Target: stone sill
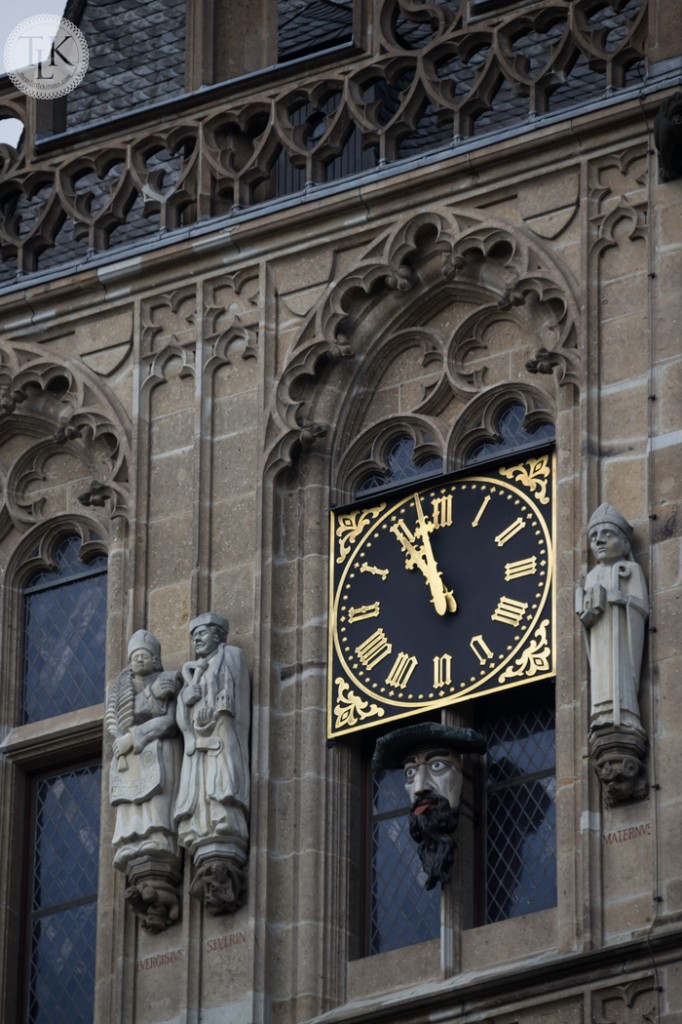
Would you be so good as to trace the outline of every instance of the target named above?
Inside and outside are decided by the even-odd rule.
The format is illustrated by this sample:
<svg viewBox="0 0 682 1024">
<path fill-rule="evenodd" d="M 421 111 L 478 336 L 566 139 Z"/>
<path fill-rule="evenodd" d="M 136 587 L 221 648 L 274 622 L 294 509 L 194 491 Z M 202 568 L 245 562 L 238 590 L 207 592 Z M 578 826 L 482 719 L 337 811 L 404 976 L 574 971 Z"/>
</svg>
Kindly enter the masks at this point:
<svg viewBox="0 0 682 1024">
<path fill-rule="evenodd" d="M 57 750 L 60 759 L 65 760 L 101 751 L 102 739 L 104 704 L 98 704 L 83 709 L 13 728 L 0 745 L 0 754 L 17 765 L 30 765 L 32 770 L 38 770 L 43 762 L 53 764 Z"/>
<path fill-rule="evenodd" d="M 469 970 L 439 982 L 430 980 L 391 992 L 353 1001 L 309 1020 L 307 1024 L 418 1024 L 462 1017 L 466 1014 L 487 1014 L 503 1008 L 512 1013 L 520 1003 L 539 1003 L 546 1009 L 551 1001 L 614 981 L 621 985 L 641 975 L 651 976 L 653 969 L 679 962 L 682 957 L 682 928 L 679 921 L 671 919 L 654 925 L 645 933 L 600 949 L 574 953 L 563 953 L 556 950 L 533 955 L 522 961 L 494 968 Z"/>
</svg>

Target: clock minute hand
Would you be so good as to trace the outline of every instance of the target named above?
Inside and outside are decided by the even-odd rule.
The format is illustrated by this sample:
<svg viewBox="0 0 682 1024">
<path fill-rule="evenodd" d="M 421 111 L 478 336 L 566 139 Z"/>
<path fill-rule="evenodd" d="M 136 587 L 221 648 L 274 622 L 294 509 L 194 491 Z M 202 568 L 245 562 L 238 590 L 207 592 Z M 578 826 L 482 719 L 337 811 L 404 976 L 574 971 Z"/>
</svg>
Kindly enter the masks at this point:
<svg viewBox="0 0 682 1024">
<path fill-rule="evenodd" d="M 446 589 L 436 562 L 433 552 L 429 534 L 430 530 L 425 518 L 422 504 L 418 493 L 415 498 L 420 533 L 427 570 L 426 577 L 429 585 L 436 610 L 440 616 L 447 611 L 453 612 L 457 610 L 457 604 L 452 593 Z"/>
<path fill-rule="evenodd" d="M 456 611 L 456 604 L 451 594 L 445 591 L 428 538 L 428 531 L 425 535 L 427 539 L 421 548 L 417 548 L 414 543 L 415 538 L 401 519 L 390 527 L 407 556 L 406 563 L 407 568 L 418 567 L 424 576 L 429 586 L 436 611 L 442 616 L 447 610 Z"/>
</svg>

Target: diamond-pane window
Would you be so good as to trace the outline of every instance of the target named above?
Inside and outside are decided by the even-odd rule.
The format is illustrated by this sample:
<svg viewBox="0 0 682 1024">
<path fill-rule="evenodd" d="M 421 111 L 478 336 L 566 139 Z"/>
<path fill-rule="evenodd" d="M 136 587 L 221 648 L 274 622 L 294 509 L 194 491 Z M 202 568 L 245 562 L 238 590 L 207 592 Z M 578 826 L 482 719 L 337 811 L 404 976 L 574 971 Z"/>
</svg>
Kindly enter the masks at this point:
<svg viewBox="0 0 682 1024">
<path fill-rule="evenodd" d="M 86 564 L 79 558 L 80 538 L 72 536 L 62 539 L 55 554 L 56 569 L 38 572 L 24 588 L 24 694 L 23 723 L 40 720 L 102 702 L 104 693 L 106 612 L 106 558 L 100 555 Z"/>
<path fill-rule="evenodd" d="M 403 772 L 391 771 L 377 771 L 373 780 L 373 813 L 370 825 L 372 846 L 370 891 L 368 900 L 369 912 L 368 950 L 370 954 L 385 952 L 438 937 L 440 933 L 440 910 L 439 887 L 429 892 L 424 889 L 425 876 L 417 852 L 417 846 L 409 834 L 407 818 L 409 807 L 404 787 Z"/>
<path fill-rule="evenodd" d="M 514 403 L 507 406 L 501 411 L 496 424 L 499 439 L 476 444 L 468 453 L 465 459 L 465 465 L 471 465 L 492 458 L 498 457 L 504 452 L 513 452 L 554 440 L 555 432 L 552 423 L 539 424 L 531 432 L 524 427 L 526 412 L 524 406 L 519 403 Z"/>
<path fill-rule="evenodd" d="M 441 458 L 434 456 L 418 463 L 414 460 L 414 440 L 406 435 L 400 435 L 394 439 L 387 455 L 387 462 L 388 468 L 385 472 L 373 471 L 364 478 L 356 489 L 356 497 L 378 490 L 398 485 L 406 481 L 436 474 L 443 471 L 443 462 Z"/>
<path fill-rule="evenodd" d="M 546 704 L 488 722 L 487 775 L 484 794 L 485 806 L 484 860 L 485 924 L 503 920 L 555 906 L 557 897 L 555 783 L 555 730 L 553 709 Z"/>
<path fill-rule="evenodd" d="M 30 1024 L 91 1024 L 93 1017 L 96 923 L 97 878 L 101 766 L 92 765 L 35 779 L 31 788 L 34 819 L 34 840 L 32 860 L 32 890 L 30 894 L 29 933 L 30 951 L 26 1022 Z"/>
</svg>

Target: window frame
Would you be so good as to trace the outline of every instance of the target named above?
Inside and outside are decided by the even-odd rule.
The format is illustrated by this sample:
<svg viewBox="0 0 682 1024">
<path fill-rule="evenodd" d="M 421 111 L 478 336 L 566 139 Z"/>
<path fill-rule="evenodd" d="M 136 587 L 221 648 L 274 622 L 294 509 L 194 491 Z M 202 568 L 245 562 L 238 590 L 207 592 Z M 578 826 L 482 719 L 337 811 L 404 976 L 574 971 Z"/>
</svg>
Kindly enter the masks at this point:
<svg viewBox="0 0 682 1024">
<path fill-rule="evenodd" d="M 23 1024 L 27 1019 L 25 975 L 27 922 L 25 917 L 27 893 L 31 883 L 31 869 L 27 855 L 31 847 L 30 793 L 33 779 L 44 774 L 56 774 L 78 763 L 102 762 L 106 672 L 102 673 L 102 702 L 29 723 L 22 724 L 24 588 L 32 577 L 55 566 L 53 554 L 66 535 L 77 535 L 80 539 L 79 558 L 86 563 L 92 556 L 103 555 L 108 558 L 106 591 L 107 609 L 112 585 L 107 533 L 103 526 L 80 516 L 60 516 L 22 538 L 14 551 L 6 569 L 2 608 L 4 645 L 1 669 L 6 683 L 2 699 L 5 720 L 11 723 L 0 746 L 0 829 L 7 839 L 0 852 L 0 883 L 8 898 L 0 919 L 0 1019 Z M 102 797 L 100 805 L 100 840 L 106 802 Z M 103 845 L 100 841 L 97 857 L 100 873 L 103 865 Z M 93 979 L 96 999 L 97 967 Z M 99 936 L 96 960 L 100 959 Z"/>
<path fill-rule="evenodd" d="M 44 781 L 89 768 L 100 770 L 100 792 L 103 771 L 102 751 L 81 760 L 67 762 L 27 774 L 25 778 L 25 835 L 24 848 L 26 852 L 22 886 L 21 944 L 18 1020 L 23 1024 L 31 1024 L 31 991 L 33 979 L 32 963 L 33 955 L 33 931 L 35 921 L 41 916 L 33 906 L 38 826 L 37 803 L 37 787 Z M 86 897 L 55 904 L 49 912 L 53 913 L 93 904 L 97 910 L 99 886 L 99 870 L 98 881 L 93 893 Z M 100 819 L 101 801 L 97 808 L 97 848 L 95 856 L 99 863 L 99 855 L 101 823 Z M 93 1010 L 94 1004 L 96 975 L 95 963 L 93 959 L 92 992 Z"/>
<path fill-rule="evenodd" d="M 21 675 L 21 725 L 56 717 L 56 714 L 37 717 L 28 717 L 28 706 L 31 695 L 27 674 L 29 656 L 26 646 L 29 631 L 30 599 L 36 595 L 64 589 L 83 581 L 107 576 L 106 554 L 91 550 L 84 552 L 82 538 L 79 547 L 78 560 L 82 563 L 83 571 L 64 577 L 60 572 L 61 566 L 57 559 L 65 542 L 72 539 L 78 540 L 78 533 L 64 533 L 56 536 L 50 550 L 53 567 L 54 579 L 43 579 L 36 584 L 30 581 L 41 576 L 49 575 L 49 570 L 35 570 L 21 588 L 22 610 Z M 61 714 L 70 714 L 90 705 L 84 703 L 75 705 Z M 106 621 L 106 582 L 105 578 L 104 585 L 104 616 Z M 105 671 L 101 682 L 105 683 Z M 102 689 L 102 700 L 104 700 L 104 689 Z M 104 558 L 105 564 L 101 564 Z"/>
<path fill-rule="evenodd" d="M 554 902 L 525 914 L 512 914 L 488 920 L 489 853 L 487 845 L 488 813 L 489 796 L 491 792 L 498 792 L 505 787 L 505 783 L 489 784 L 489 753 L 480 758 L 475 770 L 474 797 L 475 803 L 474 826 L 474 866 L 472 918 L 470 927 L 486 927 L 555 908 L 558 902 L 558 879 L 555 873 Z M 551 778 L 556 780 L 556 680 L 544 680 L 538 683 L 519 688 L 515 695 L 522 695 L 522 714 L 530 711 L 536 700 L 543 699 L 546 708 L 551 706 L 554 737 L 554 763 L 551 769 L 533 773 L 521 773 L 513 778 L 513 787 Z M 508 691 L 481 703 L 475 708 L 474 727 L 487 737 L 488 725 L 504 718 L 504 709 L 509 707 L 510 699 Z M 556 819 L 553 827 L 555 872 L 557 867 Z M 556 809 L 556 791 L 552 802 Z"/>
<path fill-rule="evenodd" d="M 419 462 L 413 459 L 418 446 L 414 437 L 412 457 L 415 467 L 415 475 L 401 476 L 394 482 L 390 478 L 389 456 L 396 445 L 411 437 L 410 431 L 396 423 L 392 434 L 384 425 L 381 444 L 386 480 L 373 489 L 363 489 L 363 476 L 355 478 L 355 501 L 368 504 L 373 498 L 423 486 L 453 472 L 448 463 L 455 461 L 454 471 L 477 470 L 496 465 L 510 457 L 519 457 L 539 451 L 556 451 L 556 427 L 549 416 L 531 405 L 522 395 L 500 391 L 491 407 L 486 410 L 485 425 L 461 438 L 456 450 L 457 459 L 444 457 L 441 471 L 432 475 L 419 473 Z M 462 796 L 462 818 L 468 813 L 472 820 L 473 830 L 468 871 L 473 885 L 471 906 L 462 905 L 459 916 L 462 933 L 474 928 L 495 926 L 522 917 L 531 917 L 546 910 L 556 910 L 558 893 L 553 906 L 489 922 L 484 919 L 488 893 L 483 887 L 486 882 L 485 842 L 481 842 L 481 830 L 485 828 L 485 797 L 487 793 L 487 755 L 483 755 L 477 762 Z M 363 869 L 361 947 L 360 956 L 371 960 L 382 953 L 371 949 L 373 855 L 372 830 L 375 817 L 373 813 L 373 777 L 365 744 L 363 748 L 363 802 L 362 847 Z M 507 445 L 500 424 L 512 407 L 524 408 L 520 429 L 529 437 L 526 445 Z M 490 702 L 473 699 L 454 705 L 454 713 L 467 720 L 476 718 L 476 710 L 482 704 L 484 712 L 492 709 Z M 556 677 L 534 685 L 551 687 L 554 710 L 554 775 L 556 779 Z M 545 424 L 552 426 L 553 437 L 543 436 L 534 443 L 533 434 Z M 494 450 L 480 459 L 471 458 L 476 448 L 485 445 Z M 444 902 L 441 889 L 441 926 L 438 937 L 443 941 Z M 554 819 L 555 861 L 558 866 L 557 823 Z M 441 720 L 445 721 L 453 712 L 453 707 L 442 708 Z M 412 949 L 415 943 L 387 951 L 388 953 Z M 461 881 L 463 853 L 461 844 L 458 858 Z M 372 730 L 370 737 L 375 740 L 377 734 Z M 467 792 L 471 794 L 471 805 L 467 799 Z"/>
</svg>

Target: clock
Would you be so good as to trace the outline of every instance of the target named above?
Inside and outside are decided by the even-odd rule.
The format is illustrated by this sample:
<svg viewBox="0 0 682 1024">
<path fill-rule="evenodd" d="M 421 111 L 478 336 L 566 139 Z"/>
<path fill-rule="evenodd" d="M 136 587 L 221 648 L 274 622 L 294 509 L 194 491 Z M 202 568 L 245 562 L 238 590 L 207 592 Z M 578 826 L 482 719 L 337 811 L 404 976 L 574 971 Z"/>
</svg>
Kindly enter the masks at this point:
<svg viewBox="0 0 682 1024">
<path fill-rule="evenodd" d="M 330 524 L 331 557 L 330 594 L 328 736 L 332 738 L 554 675 L 552 505 L 553 456 L 549 452 L 464 475 L 441 477 L 409 493 L 375 498 L 372 503 L 332 510 Z"/>
</svg>

